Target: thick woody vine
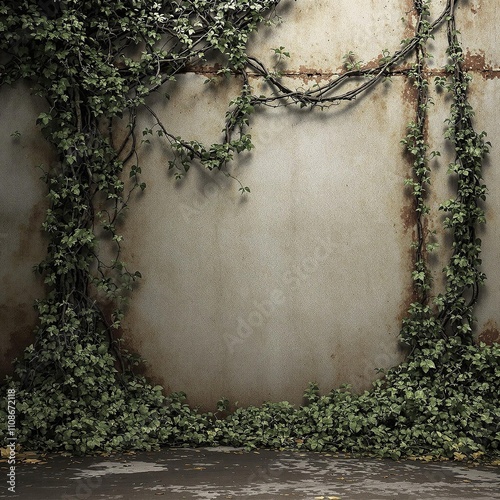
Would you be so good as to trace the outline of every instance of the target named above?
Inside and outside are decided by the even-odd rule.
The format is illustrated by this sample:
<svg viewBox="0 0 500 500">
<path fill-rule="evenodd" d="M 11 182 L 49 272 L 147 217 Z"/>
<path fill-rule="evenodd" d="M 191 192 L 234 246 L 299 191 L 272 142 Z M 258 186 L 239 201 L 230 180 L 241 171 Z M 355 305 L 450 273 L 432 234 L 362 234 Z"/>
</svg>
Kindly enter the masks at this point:
<svg viewBox="0 0 500 500">
<path fill-rule="evenodd" d="M 467 97 L 470 78 L 463 69 L 463 56 L 455 23 L 456 0 L 449 0 L 438 18 L 430 20 L 430 1 L 414 0 L 415 33 L 394 52 L 383 50 L 378 67 L 367 68 L 347 54 L 344 73 L 326 83 L 301 91 L 286 86 L 275 69 L 270 70 L 246 51 L 249 37 L 263 23 L 272 24 L 278 0 L 170 1 L 122 0 L 111 4 L 102 0 L 0 2 L 0 82 L 4 85 L 26 80 L 47 103 L 47 110 L 37 118 L 43 134 L 57 152 L 58 162 L 43 167 L 50 205 L 43 226 L 49 240 L 47 256 L 37 269 L 47 285 L 47 296 L 36 303 L 40 319 L 33 342 L 16 365 L 15 375 L 4 386 L 17 389 L 18 439 L 23 446 L 43 450 L 66 450 L 77 453 L 132 449 L 150 449 L 162 445 L 210 445 L 219 444 L 359 452 L 391 457 L 428 455 L 460 458 L 498 455 L 500 442 L 498 395 L 500 391 L 500 355 L 498 346 L 475 345 L 472 334 L 473 308 L 485 277 L 480 270 L 481 243 L 477 236 L 477 225 L 484 222 L 482 162 L 489 149 L 483 134 L 473 130 L 473 112 Z M 355 99 L 383 80 L 413 56 L 413 68 L 400 70 L 414 83 L 417 93 L 416 115 L 403 142 L 413 160 L 413 176 L 406 183 L 413 194 L 416 218 L 414 286 L 417 297 L 403 323 L 401 337 L 412 348 L 408 359 L 376 382 L 371 391 L 355 396 L 346 387 L 322 397 L 313 383 L 306 392 L 307 404 L 296 409 L 286 402 L 239 409 L 227 416 L 198 413 L 183 403 L 183 394 L 165 395 L 132 371 L 137 360 L 122 348 L 116 336 L 130 290 L 141 275 L 122 262 L 120 227 L 134 191 L 145 189 L 137 154 L 138 144 L 154 135 L 169 142 L 175 155 L 169 166 L 182 178 L 195 160 L 208 169 L 224 170 L 234 155 L 254 147 L 246 128 L 256 108 L 294 105 L 323 108 Z M 431 178 L 430 160 L 440 153 L 429 150 L 424 129 L 432 106 L 426 62 L 428 39 L 444 25 L 448 31 L 448 65 L 435 84 L 448 92 L 452 100 L 447 136 L 457 155 L 449 170 L 457 179 L 456 197 L 441 204 L 447 215 L 445 226 L 453 235 L 452 257 L 445 270 L 446 290 L 434 298 L 427 256 L 435 246 L 426 230 L 427 196 Z M 229 105 L 221 143 L 207 145 L 176 136 L 145 99 L 185 69 L 216 55 L 226 61 L 219 75 L 232 75 L 241 81 L 241 94 Z M 249 74 L 263 77 L 270 87 L 267 95 L 253 95 Z M 157 122 L 152 129 L 137 130 L 137 112 L 147 110 Z M 282 47 L 273 50 L 279 60 L 290 55 Z M 117 122 L 128 131 L 116 137 Z M 114 303 L 114 312 L 108 312 L 107 303 Z M 348 81 L 357 85 L 343 90 Z M 250 190 L 240 183 L 242 193 Z"/>
</svg>

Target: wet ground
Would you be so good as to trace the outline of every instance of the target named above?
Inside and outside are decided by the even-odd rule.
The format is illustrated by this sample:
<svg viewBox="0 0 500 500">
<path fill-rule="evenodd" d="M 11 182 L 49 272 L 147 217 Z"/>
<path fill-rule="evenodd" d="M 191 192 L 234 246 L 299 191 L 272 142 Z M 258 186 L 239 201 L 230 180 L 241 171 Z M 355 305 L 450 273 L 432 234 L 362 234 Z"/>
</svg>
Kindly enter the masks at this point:
<svg viewBox="0 0 500 500">
<path fill-rule="evenodd" d="M 1 463 L 3 478 L 0 498 L 35 500 L 135 499 L 139 500 L 160 499 L 269 499 L 340 500 L 357 499 L 371 500 L 386 499 L 414 500 L 441 499 L 467 500 L 472 499 L 491 500 L 500 499 L 500 467 L 492 465 L 475 466 L 454 462 L 425 462 L 350 458 L 326 453 L 282 452 L 271 451 L 247 452 L 232 448 L 212 448 L 208 449 L 166 449 L 159 452 L 115 455 L 110 457 L 94 457 L 76 458 L 54 455 L 43 458 L 28 459 L 16 465 L 15 493 L 7 491 L 7 463 Z"/>
</svg>

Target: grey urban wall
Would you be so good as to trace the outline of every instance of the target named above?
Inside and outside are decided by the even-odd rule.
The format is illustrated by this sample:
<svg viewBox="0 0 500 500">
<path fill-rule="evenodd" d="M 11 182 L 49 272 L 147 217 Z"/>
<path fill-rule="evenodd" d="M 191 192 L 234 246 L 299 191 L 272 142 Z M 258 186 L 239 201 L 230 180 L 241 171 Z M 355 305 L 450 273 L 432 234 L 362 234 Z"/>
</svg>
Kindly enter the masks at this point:
<svg viewBox="0 0 500 500">
<path fill-rule="evenodd" d="M 375 369 L 391 367 L 405 358 L 398 339 L 401 322 L 413 298 L 411 280 L 414 227 L 413 203 L 403 184 L 412 171 L 400 141 L 415 112 L 415 94 L 410 81 L 400 73 L 354 102 L 324 110 L 268 109 L 257 113 L 250 129 L 257 149 L 236 161 L 230 170 L 252 193 L 241 197 L 237 184 L 223 175 L 192 168 L 185 179 L 178 183 L 168 171 L 169 151 L 157 140 L 141 147 L 140 158 L 147 191 L 134 199 L 124 227 L 126 260 L 144 276 L 130 303 L 122 333 L 127 345 L 144 356 L 144 372 L 170 391 L 186 391 L 191 403 L 210 409 L 222 395 L 241 404 L 287 399 L 298 404 L 309 381 L 318 382 L 324 391 L 348 382 L 357 390 L 367 388 L 376 376 Z M 10 362 L 29 341 L 35 318 L 31 302 L 44 291 L 30 268 L 43 257 L 44 240 L 39 229 L 45 205 L 37 164 L 52 160 L 33 124 L 43 104 L 28 95 L 27 88 L 1 89 L 2 182 L 0 237 L 2 259 L 0 305 L 3 374 L 10 371 Z M 284 21 L 277 29 L 263 29 L 253 42 L 253 53 L 272 66 L 272 48 L 284 45 L 291 54 L 284 71 L 289 85 L 303 88 L 325 81 L 342 70 L 342 56 L 352 50 L 363 62 L 375 64 L 384 49 L 396 51 L 401 40 L 412 34 L 411 0 L 301 0 L 283 1 L 280 11 Z M 478 129 L 487 131 L 493 147 L 483 175 L 488 186 L 487 225 L 480 231 L 484 244 L 483 267 L 488 277 L 477 311 L 477 335 L 488 342 L 499 340 L 500 250 L 500 182 L 498 148 L 499 129 L 500 53 L 496 42 L 500 13 L 495 1 L 462 1 L 457 18 L 467 52 L 466 63 L 474 78 L 471 93 Z M 237 95 L 240 82 L 236 79 L 205 86 L 204 81 L 215 73 L 212 65 L 192 69 L 167 88 L 174 97 L 168 102 L 159 94 L 150 101 L 174 134 L 212 143 L 219 139 L 228 102 Z M 438 204 L 454 194 L 446 172 L 451 156 L 443 136 L 450 101 L 444 93 L 435 93 L 428 129 L 429 142 L 443 155 L 433 162 L 430 229 L 435 229 L 443 249 L 433 261 L 436 292 L 443 287 L 442 270 L 448 257 Z M 446 36 L 441 30 L 429 50 L 436 56 L 428 71 L 437 72 L 445 64 Z M 265 92 L 265 83 L 254 78 L 251 85 Z M 433 1 L 433 12 L 436 16 L 445 2 Z M 143 126 L 153 126 L 150 116 L 141 116 Z M 22 132 L 19 138 L 9 137 L 14 130 Z"/>
</svg>

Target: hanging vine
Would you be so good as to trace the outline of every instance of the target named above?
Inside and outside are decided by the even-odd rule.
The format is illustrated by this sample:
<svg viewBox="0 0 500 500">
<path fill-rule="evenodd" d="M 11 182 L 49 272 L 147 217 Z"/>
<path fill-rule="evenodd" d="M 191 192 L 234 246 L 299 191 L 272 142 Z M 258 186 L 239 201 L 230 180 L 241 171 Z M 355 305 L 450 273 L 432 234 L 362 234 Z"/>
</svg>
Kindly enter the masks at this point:
<svg viewBox="0 0 500 500">
<path fill-rule="evenodd" d="M 0 84 L 13 84 L 24 79 L 47 103 L 47 110 L 39 115 L 37 123 L 59 157 L 56 165 L 43 171 L 50 204 L 43 227 L 49 239 L 47 256 L 37 269 L 47 285 L 47 297 L 37 302 L 39 321 L 34 341 L 16 366 L 15 377 L 7 379 L 5 386 L 16 390 L 19 419 L 18 440 L 24 446 L 48 451 L 63 449 L 76 453 L 130 449 L 150 449 L 163 444 L 222 444 L 353 451 L 394 457 L 425 454 L 454 457 L 498 454 L 500 439 L 498 402 L 500 366 L 499 347 L 475 346 L 472 335 L 473 311 L 484 276 L 480 270 L 480 243 L 475 230 L 485 217 L 479 202 L 487 195 L 481 176 L 482 160 L 489 150 L 483 134 L 475 133 L 467 93 L 470 78 L 463 69 L 463 56 L 455 24 L 455 0 L 448 0 L 442 14 L 430 22 L 429 1 L 415 0 L 416 32 L 392 53 L 385 49 L 377 68 L 364 68 L 349 55 L 345 59 L 346 71 L 328 82 L 302 91 L 285 86 L 279 75 L 247 52 L 248 37 L 263 23 L 275 23 L 274 9 L 280 0 L 170 1 L 120 0 L 111 4 L 102 0 L 0 2 Z M 234 155 L 253 148 L 247 128 L 251 116 L 259 106 L 327 107 L 357 98 L 392 74 L 397 65 L 414 55 L 416 62 L 408 74 L 418 92 L 416 117 L 403 141 L 413 160 L 413 177 L 406 182 L 412 190 L 417 216 L 413 280 L 418 298 L 403 323 L 402 338 L 413 350 L 405 363 L 387 372 L 371 391 L 358 396 L 343 388 L 321 397 L 313 384 L 305 394 L 310 404 L 296 409 L 285 402 L 241 409 L 223 419 L 213 414 L 200 414 L 184 405 L 182 393 L 164 397 L 161 386 L 153 387 L 132 372 L 137 359 L 121 347 L 116 335 L 130 290 L 141 275 L 121 261 L 122 238 L 118 229 L 135 190 L 145 190 L 136 149 L 142 138 L 156 134 L 169 143 L 175 155 L 170 165 L 180 179 L 195 160 L 206 168 L 224 171 Z M 449 215 L 444 225 L 453 232 L 453 256 L 446 270 L 446 292 L 431 298 L 431 276 L 425 256 L 436 246 L 427 239 L 425 219 L 430 211 L 426 201 L 431 172 L 428 161 L 439 153 L 429 152 L 425 137 L 426 122 L 431 103 L 425 65 L 427 40 L 446 22 L 449 36 L 447 77 L 437 80 L 454 97 L 447 136 L 456 150 L 456 158 L 449 170 L 458 177 L 457 196 L 441 205 Z M 219 75 L 233 75 L 241 80 L 240 95 L 230 103 L 220 143 L 209 145 L 175 136 L 145 99 L 188 67 L 216 55 L 225 61 Z M 256 96 L 248 80 L 250 72 L 267 81 L 270 93 Z M 137 113 L 144 109 L 157 122 L 152 129 L 137 130 Z M 117 121 L 128 123 L 125 137 L 116 137 Z M 110 301 L 116 306 L 113 314 L 107 314 L 103 304 Z M 282 48 L 274 50 L 278 58 L 289 56 Z M 343 90 L 348 81 L 357 85 Z M 3 417 L 0 429 L 7 430 Z M 250 190 L 240 183 L 241 192 Z"/>
</svg>

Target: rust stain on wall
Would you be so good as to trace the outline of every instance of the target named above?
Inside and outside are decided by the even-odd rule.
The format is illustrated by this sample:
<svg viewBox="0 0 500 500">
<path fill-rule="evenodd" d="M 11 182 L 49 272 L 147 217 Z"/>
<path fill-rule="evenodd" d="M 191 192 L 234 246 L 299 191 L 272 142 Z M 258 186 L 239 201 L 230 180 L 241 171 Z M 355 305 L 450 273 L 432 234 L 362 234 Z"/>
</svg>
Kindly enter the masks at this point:
<svg viewBox="0 0 500 500">
<path fill-rule="evenodd" d="M 203 75 L 208 77 L 212 77 L 218 73 L 218 71 L 222 69 L 222 65 L 217 63 L 213 65 L 206 64 L 192 65 L 186 65 L 180 73 L 193 73 Z"/>
<path fill-rule="evenodd" d="M 500 73 L 498 70 L 494 70 L 486 61 L 486 56 L 484 50 L 479 50 L 475 52 L 471 52 L 470 50 L 467 50 L 464 55 L 464 67 L 467 71 L 471 71 L 476 72 L 482 75 L 486 79 L 491 79 L 500 77 Z"/>
<path fill-rule="evenodd" d="M 299 72 L 287 74 L 287 76 L 296 76 L 302 79 L 303 83 L 307 83 L 313 80 L 318 83 L 324 80 L 327 80 L 333 77 L 336 73 L 329 72 L 325 72 L 321 69 L 316 69 L 308 67 L 301 65 L 299 68 Z"/>
<path fill-rule="evenodd" d="M 492 345 L 494 343 L 500 343 L 500 331 L 497 324 L 495 320 L 488 320 L 484 326 L 483 331 L 479 334 L 478 339 L 479 342 L 483 342 L 488 345 Z"/>
<path fill-rule="evenodd" d="M 405 19 L 406 19 L 404 32 L 403 37 L 405 39 L 413 37 L 415 34 L 416 15 L 414 3 L 414 0 L 404 0 L 404 7 Z"/>
<path fill-rule="evenodd" d="M 404 232 L 414 231 L 417 220 L 416 212 L 413 204 L 409 203 L 401 207 L 400 212 L 400 216 L 403 226 Z"/>
<path fill-rule="evenodd" d="M 480 72 L 491 68 L 486 64 L 485 57 L 485 53 L 482 49 L 474 53 L 467 49 L 464 56 L 464 65 L 466 69 Z"/>
<path fill-rule="evenodd" d="M 405 78 L 405 84 L 403 87 L 402 98 L 403 104 L 408 104 L 415 108 L 418 95 L 418 91 L 409 78 Z"/>
</svg>

